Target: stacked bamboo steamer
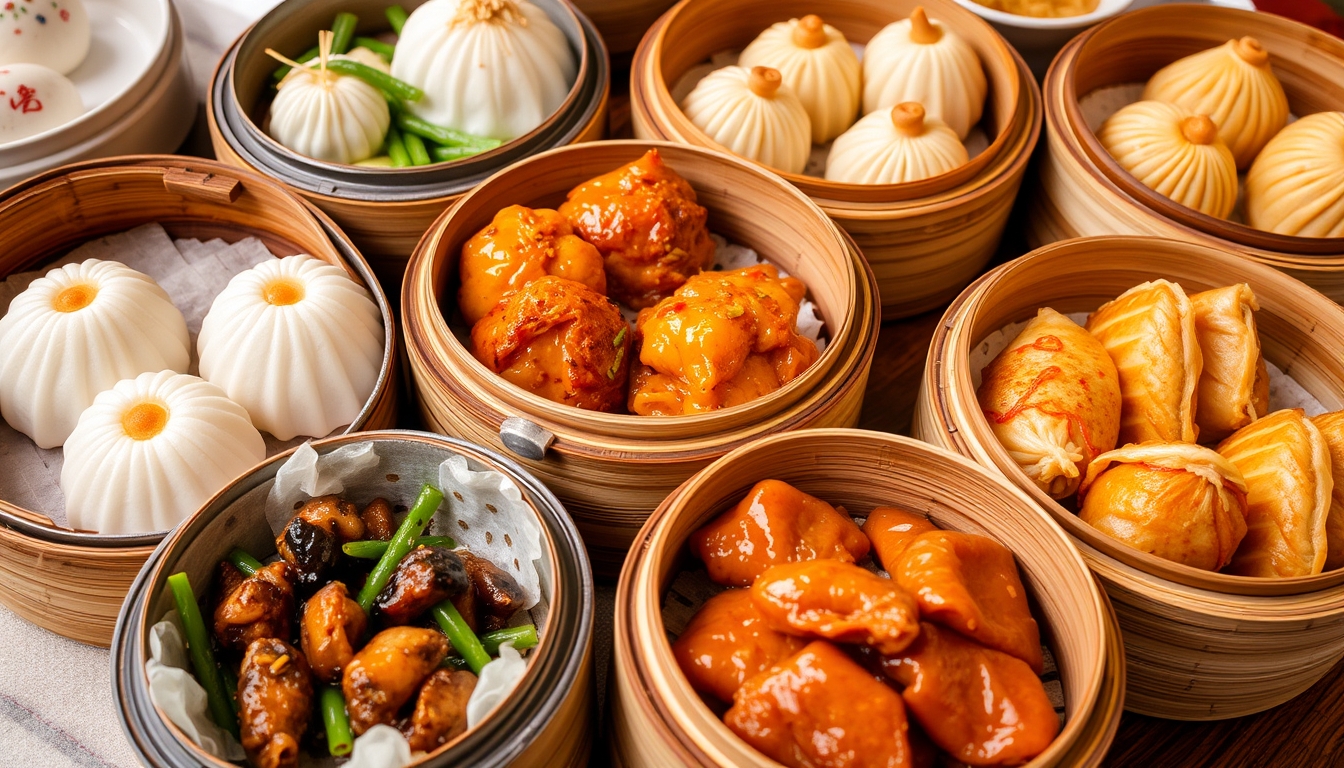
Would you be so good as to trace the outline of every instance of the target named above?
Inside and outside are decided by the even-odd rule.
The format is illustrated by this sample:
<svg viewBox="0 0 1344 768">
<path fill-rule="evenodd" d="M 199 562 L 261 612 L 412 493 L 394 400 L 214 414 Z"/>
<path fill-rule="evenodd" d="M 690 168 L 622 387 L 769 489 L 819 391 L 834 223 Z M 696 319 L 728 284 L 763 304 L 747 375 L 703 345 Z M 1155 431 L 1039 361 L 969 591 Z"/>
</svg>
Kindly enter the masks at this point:
<svg viewBox="0 0 1344 768">
<path fill-rule="evenodd" d="M 555 147 L 599 139 L 605 136 L 610 77 L 607 51 L 593 23 L 566 0 L 533 0 L 566 36 L 578 63 L 577 78 L 561 107 L 536 129 L 493 150 L 461 160 L 407 168 L 370 168 L 317 161 L 284 148 L 263 130 L 276 61 L 265 53 L 267 47 L 284 52 L 302 51 L 312 44 L 319 30 L 329 28 L 336 13 L 350 11 L 360 19 L 357 35 L 375 35 L 386 30 L 385 8 L 399 3 L 412 11 L 425 0 L 342 0 L 338 4 L 319 0 L 287 0 L 259 20 L 230 47 L 215 70 L 209 90 L 207 112 L 214 151 L 221 161 L 279 179 L 332 217 L 355 242 L 390 292 L 398 290 L 410 252 L 434 219 L 464 193 L 514 160 Z"/>
<path fill-rule="evenodd" d="M 734 735 L 691 688 L 672 655 L 662 613 L 665 601 L 685 599 L 669 592 L 678 574 L 692 567 L 686 541 L 694 531 L 737 502 L 761 479 L 778 479 L 860 515 L 877 506 L 893 505 L 926 515 L 941 528 L 990 536 L 1012 550 L 1058 665 L 1065 706 L 1065 725 L 1049 749 L 1027 765 L 1033 766 L 1100 766 L 1119 724 L 1126 682 L 1125 662 L 1111 607 L 1066 536 L 1021 492 L 1003 478 L 963 458 L 901 436 L 850 429 L 826 429 L 774 435 L 733 451 L 690 479 L 661 505 L 640 533 L 623 570 L 617 592 L 613 652 L 613 763 L 629 768 L 668 765 L 721 766 L 776 766 Z"/>
<path fill-rule="evenodd" d="M 1159 69 L 1182 57 L 1246 36 L 1255 37 L 1269 53 L 1273 70 L 1287 94 L 1292 116 L 1344 108 L 1344 41 L 1283 17 L 1211 5 L 1154 6 L 1122 15 L 1080 35 L 1059 53 L 1044 83 L 1048 151 L 1041 161 L 1039 189 L 1032 197 L 1027 235 L 1034 246 L 1072 237 L 1112 234 L 1152 235 L 1209 244 L 1232 250 L 1284 271 L 1338 301 L 1344 300 L 1344 238 L 1313 238 L 1279 235 L 1198 213 L 1153 192 L 1120 168 L 1103 148 L 1085 118 L 1079 101 L 1102 87 L 1144 83 Z"/>
<path fill-rule="evenodd" d="M 369 290 L 379 308 L 384 328 L 385 350 L 377 383 L 365 406 L 347 431 L 392 427 L 395 422 L 397 407 L 395 328 L 391 308 L 365 260 L 329 218 L 275 182 L 210 161 L 171 156 L 146 156 L 88 162 L 59 169 L 33 178 L 0 194 L 0 277 L 40 268 L 83 242 L 152 222 L 160 223 L 171 237 L 236 240 L 251 236 L 259 238 L 274 254 L 306 253 L 339 266 Z M 0 601 L 26 620 L 69 638 L 107 647 L 128 588 L 164 533 L 105 535 L 58 529 L 47 516 L 0 499 Z"/>
<path fill-rule="evenodd" d="M 1019 55 L 983 20 L 950 0 L 843 0 L 820 7 L 804 0 L 761 2 L 755 0 L 683 0 L 650 28 L 634 57 L 631 82 L 631 113 L 635 136 L 722 149 L 684 115 L 670 91 L 690 69 L 723 52 L 740 50 L 771 24 L 821 11 L 826 22 L 840 30 L 851 43 L 865 43 L 887 24 L 906 18 L 921 4 L 930 16 L 960 34 L 977 52 L 990 84 L 982 124 L 990 143 L 968 166 L 922 181 L 897 185 L 849 185 L 798 174 L 780 174 L 810 197 L 854 238 L 877 276 L 885 319 L 904 317 L 943 306 L 982 270 L 996 249 L 1039 134 L 1042 117 L 1039 88 Z"/>
<path fill-rule="evenodd" d="M 733 448 L 762 435 L 810 426 L 853 426 L 857 422 L 877 336 L 879 320 L 876 285 L 855 245 L 803 194 L 759 167 L 725 154 L 688 146 L 619 140 L 570 146 L 519 161 L 463 197 L 432 225 L 412 257 L 401 296 L 407 351 L 422 415 L 428 428 L 513 454 L 562 499 L 582 533 L 598 575 L 614 577 L 647 516 L 685 479 Z M 774 393 L 738 407 L 693 416 L 649 417 L 597 413 L 555 403 L 509 384 L 476 360 L 461 339 L 467 328 L 453 319 L 461 245 L 509 204 L 555 208 L 574 186 L 639 158 L 655 146 L 668 167 L 688 180 L 709 213 L 709 230 L 754 250 L 806 284 L 826 323 L 829 344 L 819 359 L 800 377 Z M 518 434 L 539 436 L 531 442 L 518 442 Z"/>
<path fill-rule="evenodd" d="M 1024 490 L 1066 530 L 1112 598 L 1123 634 L 1129 676 L 1126 709 L 1150 715 L 1183 720 L 1227 719 L 1269 709 L 1308 689 L 1344 656 L 1344 570 L 1291 580 L 1238 577 L 1187 568 L 1125 546 L 1086 524 L 1048 496 L 1025 475 L 995 437 L 976 400 L 977 370 L 970 370 L 970 353 L 990 334 L 1047 306 L 1063 313 L 1090 311 L 1135 285 L 1158 277 L 1172 280 L 1191 293 L 1245 281 L 1252 287 L 1261 309 L 1255 317 L 1265 359 L 1275 364 L 1329 409 L 1344 408 L 1344 309 L 1300 282 L 1266 266 L 1209 246 L 1162 239 L 1119 236 L 1077 239 L 1046 246 L 990 272 L 966 290 L 947 311 L 932 341 L 915 415 L 915 436 L 996 469 Z"/>
</svg>

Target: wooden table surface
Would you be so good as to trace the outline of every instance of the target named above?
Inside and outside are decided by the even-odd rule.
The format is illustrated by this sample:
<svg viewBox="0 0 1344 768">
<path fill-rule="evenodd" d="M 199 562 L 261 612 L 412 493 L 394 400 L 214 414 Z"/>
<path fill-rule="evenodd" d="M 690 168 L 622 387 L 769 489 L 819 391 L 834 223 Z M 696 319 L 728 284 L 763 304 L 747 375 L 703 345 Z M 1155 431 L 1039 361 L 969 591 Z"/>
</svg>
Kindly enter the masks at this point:
<svg viewBox="0 0 1344 768">
<path fill-rule="evenodd" d="M 1170 721 L 1125 713 L 1106 765 L 1139 768 L 1262 768 L 1270 766 L 1289 768 L 1321 768 L 1344 765 L 1344 663 L 1339 664 L 1311 689 L 1288 703 L 1258 715 L 1207 723 Z M 909 435 L 914 406 L 930 340 L 942 313 L 938 312 L 882 324 L 860 423 L 860 427 Z"/>
</svg>

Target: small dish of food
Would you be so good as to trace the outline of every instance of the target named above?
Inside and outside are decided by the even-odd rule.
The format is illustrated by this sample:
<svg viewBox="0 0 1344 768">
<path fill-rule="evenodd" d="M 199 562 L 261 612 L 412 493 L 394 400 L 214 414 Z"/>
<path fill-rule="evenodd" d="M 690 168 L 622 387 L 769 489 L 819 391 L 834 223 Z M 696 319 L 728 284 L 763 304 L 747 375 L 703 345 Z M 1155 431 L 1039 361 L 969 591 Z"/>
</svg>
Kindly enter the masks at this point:
<svg viewBox="0 0 1344 768">
<path fill-rule="evenodd" d="M 1044 75 L 1056 53 L 1079 32 L 1126 11 L 1135 0 L 954 0 L 958 4 L 986 20 L 1016 48 L 1038 79 Z"/>
</svg>

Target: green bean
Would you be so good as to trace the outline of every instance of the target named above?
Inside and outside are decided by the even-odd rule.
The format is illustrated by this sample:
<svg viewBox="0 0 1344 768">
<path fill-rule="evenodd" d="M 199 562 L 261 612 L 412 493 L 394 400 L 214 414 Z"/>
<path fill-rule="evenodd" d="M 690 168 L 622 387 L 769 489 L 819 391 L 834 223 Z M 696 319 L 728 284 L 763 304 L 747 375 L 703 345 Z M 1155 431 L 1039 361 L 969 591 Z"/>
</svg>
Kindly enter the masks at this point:
<svg viewBox="0 0 1344 768">
<path fill-rule="evenodd" d="M 353 41 L 355 47 L 363 47 L 375 53 L 390 62 L 394 56 L 395 50 L 395 46 L 381 41 L 374 38 L 356 36 Z"/>
<path fill-rule="evenodd" d="M 225 664 L 221 666 L 221 678 L 231 708 L 236 719 L 239 713 L 239 704 L 237 699 L 238 679 L 237 671 L 233 669 L 230 665 Z"/>
<path fill-rule="evenodd" d="M 213 720 L 221 727 L 237 736 L 239 732 L 238 721 L 225 693 L 220 671 L 216 663 L 202 615 L 187 575 L 183 573 L 177 573 L 168 577 L 167 581 L 183 624 L 192 663 L 197 679 L 205 690 Z"/>
<path fill-rule="evenodd" d="M 358 596 L 357 601 L 366 613 L 370 613 L 375 598 L 390 579 L 399 562 L 412 548 L 443 500 L 443 493 L 429 484 L 424 484 L 416 500 L 398 528 L 387 549 L 372 570 Z"/>
<path fill-rule="evenodd" d="M 410 157 L 404 144 L 401 133 L 393 125 L 388 131 L 386 142 L 387 155 L 390 159 L 392 167 L 397 168 L 407 167 L 411 165 Z"/>
<path fill-rule="evenodd" d="M 400 37 L 404 25 L 408 17 L 407 12 L 399 5 L 392 5 L 385 10 L 385 15 L 396 34 Z"/>
<path fill-rule="evenodd" d="M 346 555 L 360 559 L 378 559 L 387 549 L 390 542 L 377 540 L 364 540 L 345 543 L 341 548 Z M 413 548 L 423 546 L 434 546 L 452 549 L 456 547 L 456 543 L 451 537 L 441 536 L 421 536 L 415 542 Z"/>
<path fill-rule="evenodd" d="M 359 62 L 347 59 L 335 59 L 327 61 L 327 69 L 342 75 L 353 76 L 373 86 L 388 96 L 405 101 L 415 102 L 424 98 L 424 92 L 420 89 L 379 70 Z"/>
<path fill-rule="evenodd" d="M 432 614 L 454 648 L 467 662 L 473 672 L 479 676 L 483 667 L 491 661 L 491 657 L 486 651 L 481 642 L 471 630 L 451 600 L 445 600 L 430 610 Z"/>
<path fill-rule="evenodd" d="M 448 147 L 435 145 L 430 149 L 430 153 L 436 162 L 449 162 L 476 155 L 487 150 L 483 148 L 477 147 Z"/>
<path fill-rule="evenodd" d="M 388 168 L 393 167 L 390 157 L 386 154 L 382 154 L 368 159 L 356 162 L 355 165 L 360 167 L 379 168 Z"/>
<path fill-rule="evenodd" d="M 234 548 L 228 555 L 227 559 L 241 572 L 246 576 L 251 576 L 263 567 L 262 563 L 248 553 L 238 548 Z"/>
<path fill-rule="evenodd" d="M 480 641 L 486 652 L 493 656 L 499 656 L 499 649 L 504 643 L 511 642 L 514 649 L 520 651 L 534 647 L 538 644 L 539 640 L 535 625 L 529 624 L 516 627 L 501 629 L 480 636 Z"/>
<path fill-rule="evenodd" d="M 435 125 L 406 112 L 398 112 L 395 116 L 396 125 L 405 133 L 413 133 L 442 145 L 452 147 L 475 147 L 484 150 L 500 146 L 501 142 L 495 139 L 474 136 L 453 129 Z"/>
<path fill-rule="evenodd" d="M 350 754 L 353 749 L 353 736 L 343 696 L 340 688 L 332 685 L 322 685 L 320 691 L 320 707 L 325 728 L 328 749 L 331 755 L 340 757 Z"/>
<path fill-rule="evenodd" d="M 403 138 L 412 166 L 420 166 L 429 165 L 432 161 L 426 148 L 424 140 L 418 135 L 411 133 L 405 133 Z"/>
<path fill-rule="evenodd" d="M 453 655 L 447 657 L 440 663 L 440 667 L 468 671 L 470 670 L 470 666 L 465 659 L 460 656 Z"/>
<path fill-rule="evenodd" d="M 302 64 L 317 58 L 321 52 L 318 47 L 314 46 L 298 57 L 295 61 Z M 273 72 L 272 79 L 278 82 L 283 79 L 292 69 L 289 65 L 282 65 Z"/>
<path fill-rule="evenodd" d="M 337 55 L 346 53 L 349 49 L 350 43 L 358 23 L 358 17 L 354 14 L 347 12 L 341 12 L 336 15 L 331 28 L 333 35 L 331 53 Z"/>
</svg>

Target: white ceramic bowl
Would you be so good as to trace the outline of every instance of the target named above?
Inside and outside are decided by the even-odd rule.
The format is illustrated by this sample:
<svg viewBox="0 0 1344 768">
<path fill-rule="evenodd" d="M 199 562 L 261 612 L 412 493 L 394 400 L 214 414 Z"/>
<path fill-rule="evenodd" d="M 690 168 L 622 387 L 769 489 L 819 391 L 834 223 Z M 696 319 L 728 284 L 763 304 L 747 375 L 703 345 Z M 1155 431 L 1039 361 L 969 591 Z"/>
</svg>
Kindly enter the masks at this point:
<svg viewBox="0 0 1344 768">
<path fill-rule="evenodd" d="M 958 4 L 989 22 L 1023 57 L 1038 79 L 1043 77 L 1056 53 L 1072 38 L 1086 29 L 1128 9 L 1135 0 L 1099 0 L 1097 7 L 1090 13 L 1071 17 L 1043 18 L 1025 16 L 994 10 L 970 0 L 955 0 Z"/>
</svg>

